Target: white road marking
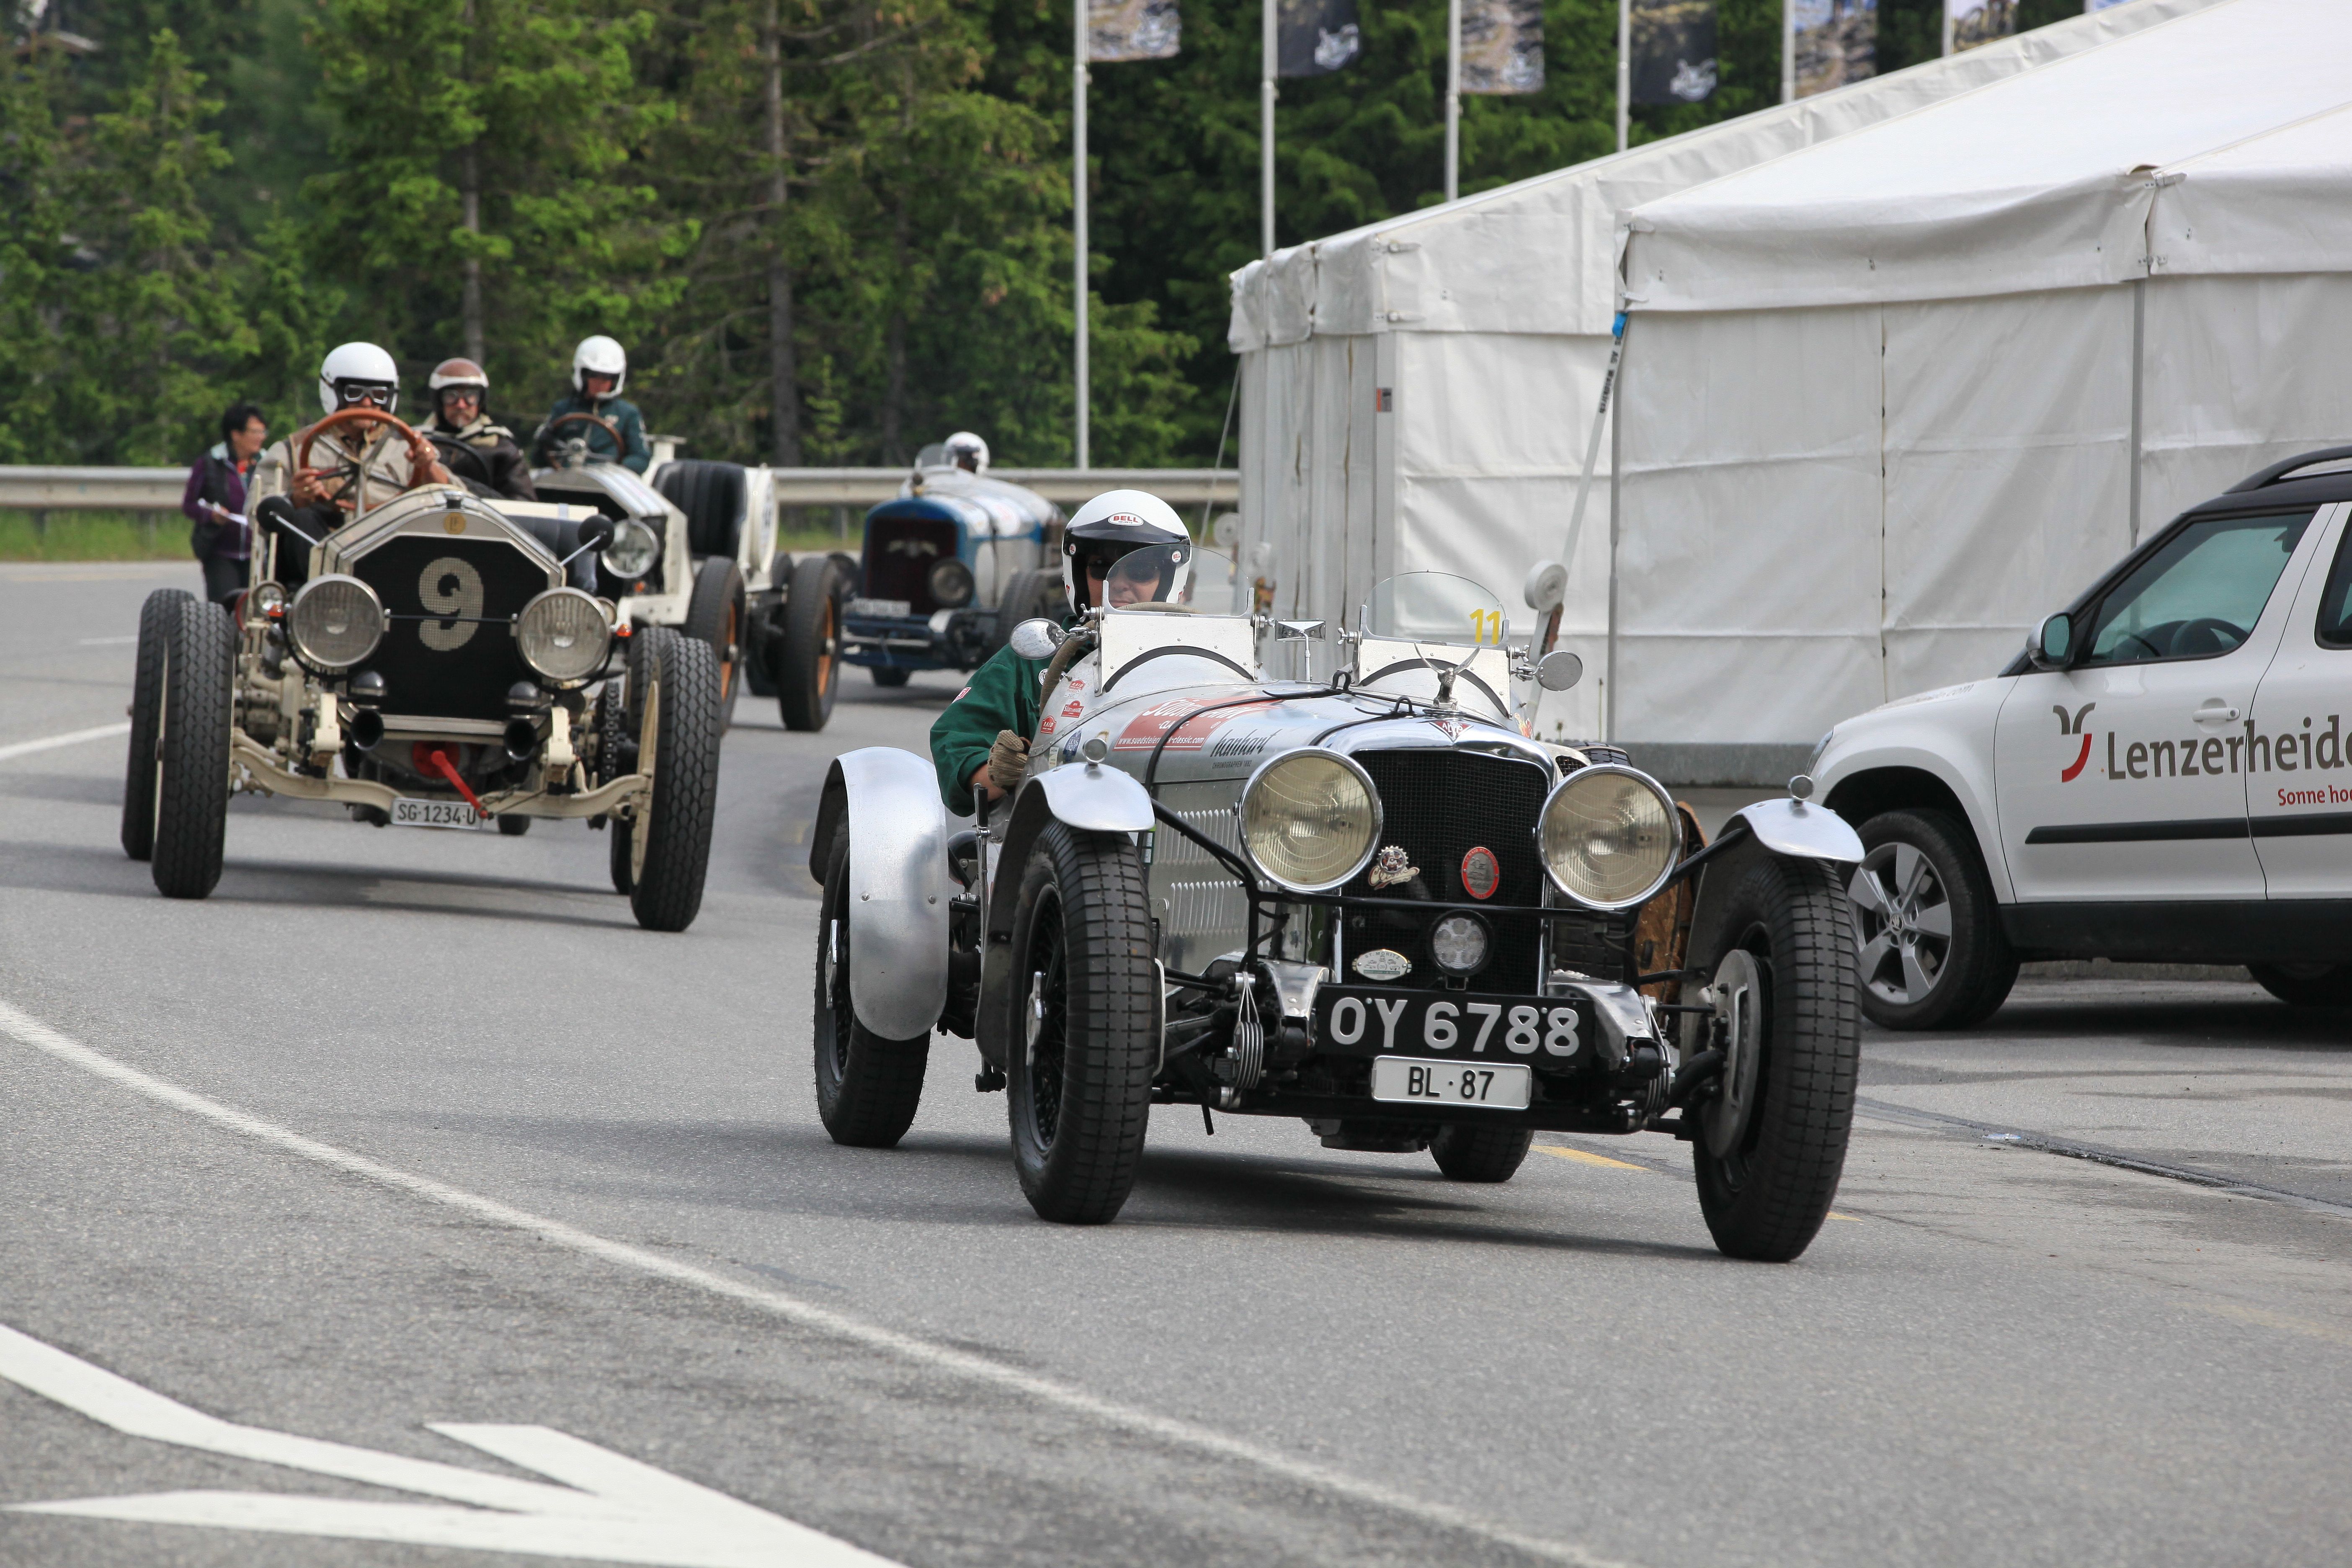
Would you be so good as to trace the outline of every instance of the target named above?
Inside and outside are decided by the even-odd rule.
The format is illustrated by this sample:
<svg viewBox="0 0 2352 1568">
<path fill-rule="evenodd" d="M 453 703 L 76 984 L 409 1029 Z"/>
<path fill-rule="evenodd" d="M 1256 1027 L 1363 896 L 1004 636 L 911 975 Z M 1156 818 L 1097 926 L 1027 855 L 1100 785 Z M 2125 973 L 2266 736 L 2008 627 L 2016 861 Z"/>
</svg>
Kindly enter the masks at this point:
<svg viewBox="0 0 2352 1568">
<path fill-rule="evenodd" d="M 568 1484 L 552 1486 L 219 1420 L 0 1324 L 0 1376 L 123 1433 L 187 1447 L 478 1505 L 467 1508 L 364 1501 L 303 1495 L 198 1490 L 11 1505 L 7 1511 L 425 1544 L 684 1568 L 895 1568 L 887 1559 L 568 1434 L 536 1426 L 435 1425 L 430 1429 Z"/>
<path fill-rule="evenodd" d="M 59 734 L 39 739 L 0 746 L 0 762 L 88 742 L 128 735 L 130 723 L 123 721 Z"/>
<path fill-rule="evenodd" d="M 846 1340 L 951 1374 L 982 1382 L 1166 1443 L 1262 1469 L 1334 1496 L 1381 1509 L 1577 1568 L 1631 1568 L 1574 1544 L 1527 1535 L 1447 1504 L 1417 1497 L 1249 1440 L 1111 1400 L 1072 1384 L 858 1319 L 788 1293 L 751 1284 L 342 1150 L 147 1074 L 95 1050 L 1 1000 L 0 1032 L 47 1055 L 159 1102 L 299 1156 L 601 1260 L 751 1306 L 797 1326 Z"/>
</svg>

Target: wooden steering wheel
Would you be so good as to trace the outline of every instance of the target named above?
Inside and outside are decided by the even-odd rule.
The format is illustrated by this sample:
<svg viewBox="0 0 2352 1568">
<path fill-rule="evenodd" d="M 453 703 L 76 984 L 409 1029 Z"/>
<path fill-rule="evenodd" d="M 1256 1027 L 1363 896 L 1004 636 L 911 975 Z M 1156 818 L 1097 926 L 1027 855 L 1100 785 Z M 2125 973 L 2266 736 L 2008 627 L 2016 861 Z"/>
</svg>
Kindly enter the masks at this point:
<svg viewBox="0 0 2352 1568">
<path fill-rule="evenodd" d="M 323 494 L 326 484 L 335 483 L 341 487 L 329 496 L 336 505 L 356 512 L 367 510 L 364 490 L 369 477 L 362 458 L 346 458 L 328 468 L 313 469 L 310 465 L 312 446 L 324 433 L 353 430 L 374 425 L 387 426 L 405 442 L 412 475 L 409 488 L 450 480 L 430 442 L 412 427 L 387 412 L 362 405 L 333 412 L 299 435 L 294 454 L 297 478 L 307 477 Z"/>
<path fill-rule="evenodd" d="M 551 457 L 556 430 L 572 422 L 585 424 L 604 431 L 612 441 L 614 456 L 607 461 L 618 462 L 625 453 L 625 446 L 616 427 L 611 421 L 593 413 L 575 411 L 561 415 L 549 421 L 541 433 L 541 438 L 547 445 Z M 581 457 L 584 462 L 587 455 L 583 451 Z"/>
</svg>

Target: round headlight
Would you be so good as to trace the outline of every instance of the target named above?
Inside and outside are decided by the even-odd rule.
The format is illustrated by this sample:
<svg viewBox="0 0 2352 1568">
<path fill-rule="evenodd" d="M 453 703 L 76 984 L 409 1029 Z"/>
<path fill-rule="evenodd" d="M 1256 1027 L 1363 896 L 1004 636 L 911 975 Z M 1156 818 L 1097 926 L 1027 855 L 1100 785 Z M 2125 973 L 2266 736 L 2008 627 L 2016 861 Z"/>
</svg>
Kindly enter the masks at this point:
<svg viewBox="0 0 2352 1568">
<path fill-rule="evenodd" d="M 941 607 L 957 608 L 969 604 L 973 596 L 975 584 L 971 572 L 961 560 L 944 558 L 934 564 L 928 574 L 928 585 L 934 602 Z"/>
<path fill-rule="evenodd" d="M 287 627 L 296 650 L 305 662 L 322 670 L 343 670 L 359 662 L 375 649 L 387 622 L 378 596 L 367 584 L 349 575 L 332 574 L 310 580 L 296 594 L 287 616 Z"/>
<path fill-rule="evenodd" d="M 593 597 L 577 589 L 557 588 L 538 595 L 524 607 L 516 623 L 516 634 L 524 660 L 539 674 L 551 681 L 568 683 L 581 681 L 602 666 L 609 645 L 612 629 L 602 606 Z"/>
<path fill-rule="evenodd" d="M 1662 884 L 1678 859 L 1680 824 L 1672 802 L 1654 781 L 1630 768 L 1606 764 L 1585 768 L 1569 776 L 1553 791 L 1543 810 L 1539 832 L 1540 853 L 1549 875 L 1561 892 L 1588 907 L 1622 909 L 1644 900 Z"/>
<path fill-rule="evenodd" d="M 1432 927 L 1429 939 L 1432 957 L 1439 968 L 1454 975 L 1467 975 L 1475 973 L 1486 963 L 1491 944 L 1490 934 L 1485 922 L 1473 914 L 1456 913 L 1444 916 Z"/>
<path fill-rule="evenodd" d="M 1270 879 L 1295 891 L 1324 891 L 1349 881 L 1368 863 L 1375 850 L 1381 824 L 1381 805 L 1369 775 L 1353 761 L 1334 752 L 1302 748 L 1261 765 L 1244 787 L 1240 803 L 1241 837 L 1249 859 Z"/>
<path fill-rule="evenodd" d="M 647 576 L 661 557 L 662 547 L 660 536 L 646 523 L 635 518 L 624 518 L 615 524 L 613 538 L 599 557 L 604 572 L 620 580 L 632 581 Z"/>
</svg>

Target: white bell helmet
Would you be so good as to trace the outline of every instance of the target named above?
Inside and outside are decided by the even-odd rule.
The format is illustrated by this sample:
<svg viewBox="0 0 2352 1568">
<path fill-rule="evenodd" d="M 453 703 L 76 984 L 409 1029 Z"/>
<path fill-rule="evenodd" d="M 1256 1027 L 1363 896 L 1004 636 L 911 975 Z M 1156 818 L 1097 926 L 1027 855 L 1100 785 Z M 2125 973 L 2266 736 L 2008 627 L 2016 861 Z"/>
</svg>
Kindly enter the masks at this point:
<svg viewBox="0 0 2352 1568">
<path fill-rule="evenodd" d="M 990 450 L 984 439 L 972 432 L 960 431 L 949 437 L 943 444 L 946 458 L 949 463 L 977 474 L 985 474 L 991 462 Z"/>
<path fill-rule="evenodd" d="M 384 412 L 396 412 L 398 380 L 397 365 L 386 350 L 369 342 L 348 342 L 331 351 L 322 360 L 319 374 L 319 395 L 323 412 L 332 415 L 347 405 L 343 393 L 350 387 L 381 387 L 388 390 Z"/>
<path fill-rule="evenodd" d="M 1088 597 L 1088 566 L 1097 567 L 1107 580 L 1106 597 L 1114 597 L 1120 579 L 1133 580 L 1141 600 L 1181 603 L 1189 582 L 1192 546 L 1189 533 L 1174 510 L 1159 498 L 1142 490 L 1122 489 L 1102 493 L 1082 506 L 1064 530 L 1063 581 L 1071 605 L 1081 612 L 1093 607 Z"/>
<path fill-rule="evenodd" d="M 583 339 L 575 350 L 572 370 L 572 384 L 575 391 L 585 396 L 584 377 L 590 373 L 614 376 L 614 384 L 609 396 L 618 396 L 625 387 L 627 365 L 625 351 L 614 339 L 600 334 Z"/>
</svg>

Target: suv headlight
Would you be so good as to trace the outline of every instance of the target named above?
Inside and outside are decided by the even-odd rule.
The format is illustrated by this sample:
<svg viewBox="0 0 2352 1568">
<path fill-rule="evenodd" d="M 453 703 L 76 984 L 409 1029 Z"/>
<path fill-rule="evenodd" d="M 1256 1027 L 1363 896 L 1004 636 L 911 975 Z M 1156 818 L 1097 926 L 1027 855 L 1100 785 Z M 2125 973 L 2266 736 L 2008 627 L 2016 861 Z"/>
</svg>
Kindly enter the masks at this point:
<svg viewBox="0 0 2352 1568">
<path fill-rule="evenodd" d="M 634 581 L 646 576 L 661 558 L 662 543 L 659 534 L 648 524 L 635 518 L 623 518 L 616 522 L 613 538 L 601 554 L 600 561 L 604 570 L 618 580 Z"/>
<path fill-rule="evenodd" d="M 374 650 L 385 630 L 386 617 L 376 594 L 366 583 L 350 575 L 330 574 L 309 581 L 295 595 L 285 621 L 296 651 L 305 663 L 323 671 L 341 671 L 360 662 Z"/>
<path fill-rule="evenodd" d="M 1656 783 L 1633 769 L 1602 763 L 1577 771 L 1554 788 L 1542 811 L 1538 834 L 1539 851 L 1549 878 L 1563 894 L 1587 908 L 1621 910 L 1643 902 L 1662 885 L 1679 859 L 1680 820 L 1672 801 Z"/>
<path fill-rule="evenodd" d="M 1293 752 L 1264 763 L 1244 785 L 1240 803 L 1241 838 L 1249 860 L 1269 879 L 1294 891 L 1323 891 L 1345 884 L 1364 868 L 1376 849 L 1382 821 L 1379 798 L 1369 775 L 1352 760 L 1334 752 L 1311 748 Z"/>
<path fill-rule="evenodd" d="M 604 664 L 611 638 L 611 626 L 601 605 L 591 595 L 567 587 L 550 590 L 530 600 L 517 617 L 516 633 L 522 657 L 534 671 L 550 681 L 568 685 L 583 679 Z"/>
</svg>

